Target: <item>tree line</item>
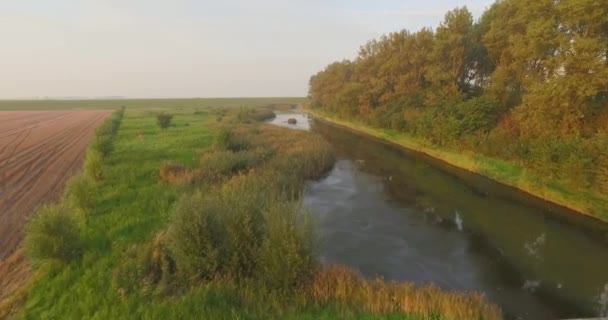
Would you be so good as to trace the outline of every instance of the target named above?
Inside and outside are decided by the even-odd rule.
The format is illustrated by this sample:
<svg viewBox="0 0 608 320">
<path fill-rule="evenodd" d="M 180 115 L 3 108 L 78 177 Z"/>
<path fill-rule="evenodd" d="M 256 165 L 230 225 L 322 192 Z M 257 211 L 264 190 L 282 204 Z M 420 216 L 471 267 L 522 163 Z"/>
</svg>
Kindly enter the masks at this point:
<svg viewBox="0 0 608 320">
<path fill-rule="evenodd" d="M 407 133 L 433 145 L 470 151 L 507 160 L 535 172 L 540 176 L 559 180 L 576 189 L 595 190 L 608 195 L 608 0 L 501 0 L 488 7 L 479 19 L 475 19 L 466 7 L 450 10 L 436 29 L 424 28 L 415 32 L 404 30 L 385 35 L 362 46 L 356 58 L 333 63 L 311 78 L 309 93 L 311 107 L 345 118 L 363 121 L 370 125 Z"/>
</svg>

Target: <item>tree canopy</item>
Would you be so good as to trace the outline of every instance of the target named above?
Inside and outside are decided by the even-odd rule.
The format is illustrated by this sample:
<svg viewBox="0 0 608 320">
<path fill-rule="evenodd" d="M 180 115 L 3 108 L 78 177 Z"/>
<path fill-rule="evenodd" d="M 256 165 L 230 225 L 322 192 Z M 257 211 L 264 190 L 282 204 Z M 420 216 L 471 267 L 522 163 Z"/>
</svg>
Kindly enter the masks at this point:
<svg viewBox="0 0 608 320">
<path fill-rule="evenodd" d="M 311 78 L 309 95 L 311 106 L 342 117 L 361 120 L 371 125 L 405 132 L 438 145 L 463 148 L 516 162 L 541 173 L 567 181 L 578 188 L 608 188 L 608 177 L 603 173 L 608 165 L 608 59 L 608 2 L 604 0 L 503 0 L 495 2 L 476 20 L 465 6 L 447 12 L 443 20 L 435 30 L 426 28 L 415 32 L 404 30 L 388 34 L 362 45 L 357 58 L 333 63 Z"/>
</svg>

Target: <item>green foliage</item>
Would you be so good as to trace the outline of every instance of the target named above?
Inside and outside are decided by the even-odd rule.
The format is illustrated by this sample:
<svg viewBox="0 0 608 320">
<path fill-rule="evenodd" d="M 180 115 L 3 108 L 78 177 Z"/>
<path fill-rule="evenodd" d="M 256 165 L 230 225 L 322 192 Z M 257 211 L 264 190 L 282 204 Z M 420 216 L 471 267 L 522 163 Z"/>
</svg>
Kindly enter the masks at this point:
<svg viewBox="0 0 608 320">
<path fill-rule="evenodd" d="M 219 131 L 215 138 L 214 143 L 214 148 L 221 150 L 228 150 L 236 152 L 249 148 L 250 144 L 243 136 L 234 133 L 231 128 L 227 127 L 222 127 Z"/>
<path fill-rule="evenodd" d="M 85 174 L 95 181 L 99 182 L 99 181 L 103 180 L 104 176 L 104 172 L 103 159 L 102 153 L 94 149 L 90 149 L 87 153 L 84 164 L 84 170 Z"/>
<path fill-rule="evenodd" d="M 257 279 L 270 288 L 287 292 L 305 283 L 316 269 L 313 247 L 313 235 L 309 218 L 298 219 L 301 212 L 300 206 L 292 202 L 300 193 L 306 180 L 318 177 L 331 168 L 334 158 L 330 148 L 321 138 L 306 132 L 290 131 L 271 126 L 251 127 L 242 126 L 221 129 L 219 144 L 216 136 L 215 149 L 204 154 L 197 169 L 198 178 L 207 181 L 196 192 L 184 196 L 174 205 L 168 230 L 167 245 L 177 267 L 177 274 L 188 279 L 210 280 L 219 278 L 244 279 Z M 248 150 L 230 151 L 234 146 L 232 139 L 238 136 L 240 141 L 247 141 Z"/>
<path fill-rule="evenodd" d="M 166 243 L 166 232 L 162 231 L 154 237 L 153 241 L 146 243 L 132 246 L 128 248 L 121 262 L 114 272 L 112 278 L 112 286 L 119 294 L 123 298 L 127 295 L 142 291 L 144 294 L 153 293 L 168 293 L 179 285 L 179 279 L 175 277 L 176 269 L 177 268 L 174 260 L 169 254 L 169 250 Z"/>
<path fill-rule="evenodd" d="M 121 106 L 121 108 L 113 112 L 110 117 L 99 126 L 96 129 L 90 148 L 99 152 L 103 157 L 107 157 L 112 150 L 113 139 L 117 132 L 123 117 L 125 108 Z"/>
<path fill-rule="evenodd" d="M 314 234 L 311 218 L 303 212 L 301 207 L 292 203 L 283 203 L 279 202 L 271 205 L 265 212 L 266 228 L 266 234 L 260 249 L 258 260 L 259 268 L 258 275 L 269 287 L 284 291 L 292 289 L 308 282 L 318 267 L 315 259 Z M 293 223 L 299 220 L 299 224 Z"/>
<path fill-rule="evenodd" d="M 198 175 L 195 182 L 204 183 L 216 183 L 222 179 L 258 166 L 268 158 L 273 153 L 272 150 L 262 147 L 256 147 L 256 148 L 234 152 L 229 150 L 215 150 L 206 153 L 201 157 Z"/>
<path fill-rule="evenodd" d="M 538 175 L 555 179 L 573 189 L 587 190 L 596 193 L 602 183 L 586 173 L 602 171 L 599 148 L 575 147 L 568 141 L 576 141 L 579 146 L 593 146 L 607 123 L 604 115 L 608 114 L 608 56 L 608 9 L 591 0 L 506 0 L 496 2 L 475 22 L 467 8 L 457 8 L 448 12 L 437 30 L 423 29 L 414 33 L 405 30 L 385 35 L 362 46 L 357 59 L 332 63 L 311 78 L 309 93 L 311 107 L 340 117 L 363 122 L 368 125 L 403 132 L 437 146 L 470 151 L 501 158 L 525 167 Z M 560 161 L 552 161 L 547 155 L 557 153 Z M 544 174 L 549 168 L 559 174 Z"/>
<path fill-rule="evenodd" d="M 64 196 L 64 201 L 71 207 L 77 210 L 80 216 L 86 221 L 86 218 L 94 208 L 96 192 L 95 187 L 95 181 L 88 175 L 80 174 L 72 177 L 66 185 Z"/>
<path fill-rule="evenodd" d="M 157 114 L 157 123 L 160 128 L 163 129 L 163 130 L 168 128 L 171 124 L 172 118 L 173 120 L 173 116 L 174 115 L 163 112 Z"/>
<path fill-rule="evenodd" d="M 112 150 L 112 137 L 111 135 L 101 134 L 96 134 L 93 139 L 93 140 L 91 144 L 91 148 L 98 151 L 103 157 L 106 157 Z"/>
<path fill-rule="evenodd" d="M 279 289 L 293 288 L 309 277 L 316 267 L 312 247 L 312 234 L 307 223 L 298 223 L 296 217 L 300 210 L 299 206 L 282 200 L 275 191 L 275 185 L 268 183 L 274 179 L 261 175 L 241 175 L 230 180 L 218 190 L 202 190 L 181 198 L 174 207 L 168 233 L 168 244 L 177 266 L 178 271 L 189 278 L 202 279 L 211 279 L 219 277 L 229 277 L 237 279 L 244 279 L 256 276 L 270 286 Z M 288 271 L 276 269 L 287 264 L 293 268 Z"/>
<path fill-rule="evenodd" d="M 28 254 L 33 260 L 38 262 L 49 261 L 58 261 L 63 263 L 67 263 L 80 257 L 82 250 L 82 243 L 80 237 L 80 230 L 78 222 L 75 216 L 68 207 L 58 204 L 45 206 L 39 209 L 28 222 L 26 227 L 24 245 Z"/>
<path fill-rule="evenodd" d="M 227 240 L 220 222 L 223 211 L 210 199 L 206 199 L 202 192 L 198 192 L 192 195 L 183 196 L 174 206 L 168 233 L 168 244 L 179 270 L 184 273 L 196 277 L 209 279 L 216 275 L 220 267 L 225 267 L 226 253 L 223 249 Z"/>
</svg>

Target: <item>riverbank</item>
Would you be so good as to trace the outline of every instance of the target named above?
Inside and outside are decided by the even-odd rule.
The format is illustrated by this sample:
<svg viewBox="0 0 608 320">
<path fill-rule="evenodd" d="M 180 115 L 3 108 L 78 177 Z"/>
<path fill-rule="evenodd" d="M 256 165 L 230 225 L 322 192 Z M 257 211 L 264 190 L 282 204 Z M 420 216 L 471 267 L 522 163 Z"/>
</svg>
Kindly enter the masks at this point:
<svg viewBox="0 0 608 320">
<path fill-rule="evenodd" d="M 456 151 L 437 147 L 423 141 L 393 130 L 375 128 L 357 121 L 341 119 L 332 115 L 309 108 L 304 108 L 306 112 L 313 116 L 336 125 L 377 138 L 384 140 L 410 150 L 418 152 L 444 162 L 450 165 L 488 178 L 502 184 L 515 188 L 538 198 L 580 213 L 604 222 L 608 222 L 608 200 L 600 195 L 585 191 L 573 190 L 555 181 L 547 181 L 530 171 L 506 161 L 468 152 Z"/>
</svg>

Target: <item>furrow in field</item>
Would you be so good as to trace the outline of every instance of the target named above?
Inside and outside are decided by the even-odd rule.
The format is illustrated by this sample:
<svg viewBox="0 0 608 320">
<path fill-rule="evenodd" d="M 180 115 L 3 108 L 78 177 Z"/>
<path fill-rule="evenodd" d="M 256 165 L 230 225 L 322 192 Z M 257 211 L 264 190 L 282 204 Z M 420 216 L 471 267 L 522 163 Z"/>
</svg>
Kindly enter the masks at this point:
<svg viewBox="0 0 608 320">
<path fill-rule="evenodd" d="M 52 123 L 60 119 L 56 119 L 51 121 L 44 121 L 38 125 L 31 125 L 30 130 L 35 130 L 35 134 L 32 138 L 22 142 L 19 146 L 19 153 L 22 155 L 29 153 L 38 153 L 40 145 L 45 145 L 52 142 L 56 137 L 58 135 L 62 135 L 70 132 L 75 127 L 81 125 L 78 123 L 74 123 L 72 119 L 68 118 L 60 122 Z M 0 154 L 0 172 L 3 170 L 10 170 L 10 168 L 6 167 L 7 163 L 14 162 L 18 159 L 11 157 L 7 154 Z M 3 142 L 1 145 L 7 142 Z"/>
<path fill-rule="evenodd" d="M 0 112 L 0 150 L 0 261 L 13 252 L 23 237 L 23 228 L 27 217 L 36 207 L 53 200 L 61 193 L 66 181 L 78 168 L 82 162 L 86 148 L 93 134 L 95 127 L 109 115 L 110 111 L 106 110 L 89 111 L 25 112 Z"/>
<path fill-rule="evenodd" d="M 54 136 L 52 141 L 49 141 L 32 152 L 22 153 L 15 157 L 15 161 L 12 162 L 13 166 L 6 167 L 2 170 L 10 173 L 3 179 L 6 184 L 0 194 L 6 193 L 16 196 L 22 194 L 21 190 L 14 188 L 23 188 L 30 185 L 30 182 L 35 181 L 42 175 L 50 163 L 63 156 L 64 151 L 75 144 L 74 138 L 75 136 L 79 139 L 85 138 L 81 133 L 96 122 L 99 118 L 94 118 L 85 123 L 81 123 L 64 131 L 59 135 Z M 7 203 L 15 203 L 15 199 L 11 199 L 10 197 L 6 197 Z"/>
</svg>

